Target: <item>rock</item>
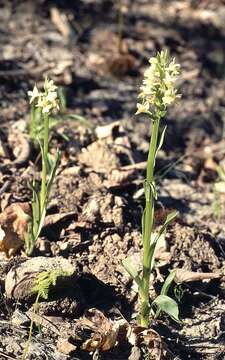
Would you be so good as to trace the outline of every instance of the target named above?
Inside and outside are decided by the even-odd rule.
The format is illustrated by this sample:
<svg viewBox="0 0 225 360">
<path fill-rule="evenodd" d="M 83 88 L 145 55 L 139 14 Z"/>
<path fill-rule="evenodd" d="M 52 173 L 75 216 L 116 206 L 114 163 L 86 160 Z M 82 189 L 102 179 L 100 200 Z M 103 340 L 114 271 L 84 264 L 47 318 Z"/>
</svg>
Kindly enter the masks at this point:
<svg viewBox="0 0 225 360">
<path fill-rule="evenodd" d="M 29 318 L 26 314 L 21 312 L 20 310 L 16 309 L 13 314 L 11 320 L 12 324 L 19 327 L 22 326 L 26 326 L 30 323 L 30 319 Z"/>
<path fill-rule="evenodd" d="M 43 271 L 49 270 L 60 269 L 63 271 L 72 274 L 69 276 L 63 276 L 59 278 L 60 282 L 60 287 L 65 286 L 71 286 L 71 278 L 74 274 L 75 270 L 73 265 L 66 259 L 59 257 L 52 258 L 42 257 L 34 257 L 11 268 L 6 277 L 5 281 L 5 285 L 6 297 L 18 300 L 28 300 L 33 297 L 32 290 L 37 274 Z"/>
</svg>

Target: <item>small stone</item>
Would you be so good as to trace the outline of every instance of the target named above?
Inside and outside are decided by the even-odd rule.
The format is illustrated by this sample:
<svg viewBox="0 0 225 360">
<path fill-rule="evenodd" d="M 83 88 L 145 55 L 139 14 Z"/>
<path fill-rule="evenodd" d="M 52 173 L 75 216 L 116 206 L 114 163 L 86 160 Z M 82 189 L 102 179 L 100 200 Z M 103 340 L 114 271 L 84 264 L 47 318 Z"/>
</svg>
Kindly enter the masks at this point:
<svg viewBox="0 0 225 360">
<path fill-rule="evenodd" d="M 69 276 L 64 276 L 60 277 L 60 278 L 65 286 L 70 284 L 71 280 L 71 275 L 72 277 L 75 271 L 74 266 L 70 262 L 70 261 L 61 257 L 47 258 L 49 257 L 35 257 L 16 265 L 12 267 L 6 276 L 5 287 L 6 297 L 18 300 L 27 300 L 33 297 L 32 290 L 34 283 L 38 273 L 51 270 L 60 269 L 64 272 L 72 274 Z M 59 285 L 62 286 L 62 284 Z"/>
<path fill-rule="evenodd" d="M 75 351 L 76 350 L 76 346 L 69 342 L 68 339 L 59 339 L 58 344 L 57 342 L 57 347 L 58 351 L 66 355 L 68 355 Z"/>
<path fill-rule="evenodd" d="M 16 354 L 20 353 L 21 349 L 19 345 L 20 344 L 17 344 L 14 340 L 13 342 L 6 346 L 6 352 L 10 354 Z"/>
<path fill-rule="evenodd" d="M 17 309 L 16 309 L 13 314 L 11 320 L 12 324 L 19 327 L 22 326 L 27 326 L 30 322 L 30 320 L 28 316 Z"/>
</svg>

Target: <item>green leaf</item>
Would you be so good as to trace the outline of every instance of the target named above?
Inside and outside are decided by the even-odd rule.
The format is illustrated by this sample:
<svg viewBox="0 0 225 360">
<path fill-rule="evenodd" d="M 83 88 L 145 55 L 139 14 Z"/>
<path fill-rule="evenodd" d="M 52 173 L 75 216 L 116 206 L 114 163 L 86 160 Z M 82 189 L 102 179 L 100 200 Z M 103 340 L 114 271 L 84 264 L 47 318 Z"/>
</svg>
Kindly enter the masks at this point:
<svg viewBox="0 0 225 360">
<path fill-rule="evenodd" d="M 171 271 L 169 275 L 167 276 L 166 280 L 165 280 L 161 290 L 160 295 L 167 295 L 169 289 L 173 281 L 176 274 L 175 271 Z M 156 319 L 160 314 L 160 309 L 158 309 L 155 315 Z"/>
<path fill-rule="evenodd" d="M 168 214 L 166 219 L 164 223 L 159 231 L 157 236 L 154 241 L 157 242 L 160 237 L 165 232 L 168 225 L 174 220 L 178 213 L 177 211 L 174 211 L 169 214 Z"/>
<path fill-rule="evenodd" d="M 144 239 L 145 229 L 145 223 L 146 209 L 144 209 L 142 216 L 142 236 Z"/>
<path fill-rule="evenodd" d="M 172 282 L 173 282 L 174 279 L 176 274 L 174 270 L 169 273 L 171 274 L 169 274 L 164 282 L 163 286 L 161 290 L 161 295 L 167 295 L 167 294 Z"/>
<path fill-rule="evenodd" d="M 158 146 L 156 151 L 155 156 L 156 157 L 163 144 L 165 136 L 165 134 L 167 126 L 165 126 L 162 131 Z"/>
<path fill-rule="evenodd" d="M 36 242 L 40 234 L 41 230 L 43 226 L 46 213 L 46 208 L 45 206 L 42 212 L 40 220 L 39 218 L 38 228 L 35 235 L 34 240 L 34 242 Z"/>
<path fill-rule="evenodd" d="M 55 158 L 53 162 L 52 163 L 50 172 L 49 177 L 47 184 L 46 195 L 48 198 L 50 191 L 51 187 L 54 180 L 55 175 L 57 168 L 59 164 L 60 158 L 60 153 L 58 150 Z"/>
<path fill-rule="evenodd" d="M 151 262 L 150 267 L 151 271 L 154 267 L 155 263 L 155 253 L 157 250 L 158 244 L 160 248 L 165 241 L 165 233 L 161 234 L 162 235 L 158 237 L 158 234 L 154 232 L 151 235 L 151 242 L 149 251 L 150 255 Z"/>
<path fill-rule="evenodd" d="M 126 257 L 122 262 L 123 267 L 124 267 L 129 274 L 137 284 L 138 286 L 140 291 L 142 292 L 142 281 L 139 275 L 138 276 L 138 272 L 132 263 L 131 257 Z"/>
<path fill-rule="evenodd" d="M 179 317 L 179 311 L 178 306 L 175 300 L 166 295 L 159 295 L 154 301 L 152 304 L 152 306 L 156 305 L 158 308 L 160 310 L 166 313 L 173 319 L 178 322 L 180 322 Z"/>
<path fill-rule="evenodd" d="M 40 219 L 40 204 L 38 192 L 37 185 L 35 181 L 34 180 L 32 185 L 31 183 L 30 186 L 32 189 L 33 194 L 32 195 L 32 230 L 33 236 L 34 238 L 39 225 Z"/>
</svg>

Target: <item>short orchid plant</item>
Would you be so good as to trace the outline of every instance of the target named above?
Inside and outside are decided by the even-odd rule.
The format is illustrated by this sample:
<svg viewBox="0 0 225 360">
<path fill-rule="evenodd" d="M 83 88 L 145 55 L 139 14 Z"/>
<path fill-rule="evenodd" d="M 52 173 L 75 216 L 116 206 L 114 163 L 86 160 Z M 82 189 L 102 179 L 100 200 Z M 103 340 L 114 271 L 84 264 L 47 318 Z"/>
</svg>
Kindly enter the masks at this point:
<svg viewBox="0 0 225 360">
<path fill-rule="evenodd" d="M 59 110 L 57 88 L 53 81 L 46 78 L 44 85 L 44 91 L 40 92 L 35 84 L 33 91 L 29 91 L 28 94 L 30 98 L 30 102 L 34 115 L 31 119 L 31 122 L 35 120 L 35 112 L 38 111 L 43 128 L 43 135 L 40 139 L 36 133 L 36 135 L 41 151 L 42 166 L 41 173 L 41 187 L 39 188 L 37 181 L 34 180 L 32 186 L 33 195 L 32 202 L 32 218 L 29 226 L 29 230 L 26 239 L 26 252 L 29 256 L 33 250 L 43 225 L 46 213 L 46 208 L 49 195 L 59 161 L 60 155 L 58 151 L 54 160 L 50 156 L 48 151 L 49 137 L 49 118 L 53 112 Z M 31 124 L 31 128 L 35 128 L 35 124 Z"/>
<path fill-rule="evenodd" d="M 157 198 L 157 193 L 154 175 L 155 165 L 157 154 L 163 143 L 166 129 L 166 126 L 161 130 L 160 126 L 161 120 L 166 114 L 167 108 L 170 105 L 180 96 L 177 92 L 175 85 L 180 71 L 180 66 L 176 62 L 175 57 L 170 61 L 167 51 L 162 51 L 149 60 L 151 66 L 144 72 L 144 78 L 139 97 L 141 101 L 137 105 L 137 110 L 136 114 L 146 114 L 149 118 L 151 125 L 151 136 L 147 164 L 147 171 L 146 178 L 144 182 L 145 200 L 145 209 L 143 213 L 142 220 L 143 259 L 141 273 L 135 268 L 130 257 L 126 258 L 122 264 L 137 284 L 140 298 L 140 309 L 138 318 L 138 322 L 140 326 L 147 328 L 149 324 L 150 315 L 154 314 L 157 316 L 161 310 L 165 312 L 178 321 L 178 307 L 176 302 L 171 298 L 167 294 L 169 286 L 175 275 L 174 271 L 170 273 L 163 286 L 160 294 L 155 300 L 150 303 L 149 297 L 150 277 L 154 267 L 154 258 L 156 246 L 159 239 L 165 235 L 167 227 L 177 215 L 176 211 L 169 214 L 158 233 L 153 232 L 154 222 L 154 205 Z"/>
</svg>

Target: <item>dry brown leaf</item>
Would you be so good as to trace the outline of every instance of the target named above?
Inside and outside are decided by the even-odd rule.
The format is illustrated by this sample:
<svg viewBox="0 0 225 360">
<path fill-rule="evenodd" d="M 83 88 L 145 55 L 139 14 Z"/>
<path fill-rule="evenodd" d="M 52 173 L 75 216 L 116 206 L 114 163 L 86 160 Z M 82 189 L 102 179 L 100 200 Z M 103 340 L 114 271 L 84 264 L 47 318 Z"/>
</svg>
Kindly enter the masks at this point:
<svg viewBox="0 0 225 360">
<path fill-rule="evenodd" d="M 146 346 L 149 352 L 154 359 L 160 360 L 162 357 L 163 346 L 162 341 L 160 336 L 156 331 L 152 329 L 148 329 L 138 326 L 129 326 L 129 328 L 127 334 L 127 338 L 129 343 L 134 346 Z"/>
<path fill-rule="evenodd" d="M 1 236 L 0 237 L 0 252 L 4 252 L 7 257 L 8 258 L 14 255 L 19 248 L 23 246 L 25 240 L 25 236 L 27 232 L 28 223 L 30 219 L 31 213 L 31 209 L 29 203 L 15 203 L 8 206 L 0 215 Z"/>
<path fill-rule="evenodd" d="M 93 308 L 88 311 L 86 315 L 81 321 L 82 323 L 82 327 L 93 331 L 89 339 L 84 342 L 81 347 L 84 351 L 93 352 L 97 350 L 102 351 L 108 351 L 116 345 L 118 341 L 118 333 L 122 326 L 126 326 L 127 322 L 125 320 L 113 321 L 105 317 L 105 316 L 102 312 L 98 310 Z"/>
<path fill-rule="evenodd" d="M 177 269 L 175 270 L 176 274 L 174 280 L 175 282 L 179 284 L 187 282 L 198 281 L 214 279 L 221 277 L 221 274 L 219 273 L 208 272 L 210 273 L 195 272 L 189 271 L 185 269 Z"/>
<path fill-rule="evenodd" d="M 148 329 L 138 326 L 129 324 L 125 319 L 115 320 L 114 321 L 107 318 L 105 316 L 101 311 L 93 308 L 88 311 L 85 317 L 79 321 L 82 335 L 83 337 L 85 332 L 89 338 L 82 343 L 81 349 L 89 352 L 102 351 L 107 351 L 116 346 L 124 346 L 129 344 L 140 348 L 144 346 L 154 359 L 160 360 L 164 351 L 166 349 L 158 333 L 152 329 Z"/>
</svg>

